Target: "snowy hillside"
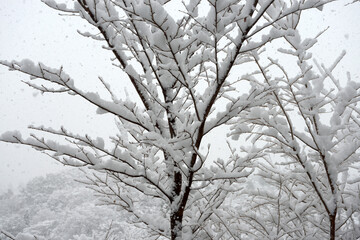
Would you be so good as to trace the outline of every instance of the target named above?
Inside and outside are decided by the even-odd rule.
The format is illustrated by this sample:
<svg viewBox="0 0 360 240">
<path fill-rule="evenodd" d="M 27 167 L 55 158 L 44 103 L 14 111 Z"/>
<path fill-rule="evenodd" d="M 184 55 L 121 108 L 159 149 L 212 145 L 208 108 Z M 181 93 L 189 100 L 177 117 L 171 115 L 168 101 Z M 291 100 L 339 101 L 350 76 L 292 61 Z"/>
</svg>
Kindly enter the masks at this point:
<svg viewBox="0 0 360 240">
<path fill-rule="evenodd" d="M 41 177 L 36 178 L 31 181 L 16 194 L 10 191 L 0 196 L 0 229 L 15 236 L 19 234 L 16 239 L 29 239 L 24 237 L 29 234 L 54 240 L 87 239 L 104 239 L 107 235 L 107 239 L 141 239 L 147 233 L 126 222 L 129 216 L 123 212 L 117 211 L 114 207 L 97 205 L 98 201 L 92 190 L 85 188 L 83 184 L 74 181 L 73 179 L 84 179 L 83 174 L 79 171 L 75 169 L 74 170 L 55 174 L 49 174 L 45 178 Z M 3 233 L 0 237 L 1 240 L 5 239 Z"/>
</svg>

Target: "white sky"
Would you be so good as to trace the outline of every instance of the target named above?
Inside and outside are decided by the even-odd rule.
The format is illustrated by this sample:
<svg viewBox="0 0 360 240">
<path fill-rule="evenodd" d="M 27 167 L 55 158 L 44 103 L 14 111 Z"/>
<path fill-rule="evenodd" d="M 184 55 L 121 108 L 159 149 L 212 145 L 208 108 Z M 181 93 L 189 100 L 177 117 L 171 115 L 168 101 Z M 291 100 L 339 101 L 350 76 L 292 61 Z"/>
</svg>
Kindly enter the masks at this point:
<svg viewBox="0 0 360 240">
<path fill-rule="evenodd" d="M 124 82 L 119 73 L 111 64 L 109 52 L 101 49 L 101 44 L 82 37 L 75 31 L 79 29 L 84 30 L 86 22 L 79 18 L 59 16 L 57 12 L 49 8 L 38 0 L 3 0 L 0 9 L 0 60 L 7 60 L 28 58 L 45 63 L 49 66 L 56 67 L 63 65 L 65 70 L 74 78 L 77 83 L 95 90 L 97 85 L 93 83 L 99 75 L 116 85 L 121 86 Z M 21 130 L 24 134 L 27 133 L 26 127 L 30 124 L 57 127 L 64 125 L 74 132 L 83 133 L 90 130 L 93 136 L 105 134 L 114 130 L 111 125 L 103 125 L 104 117 L 111 121 L 108 116 L 95 116 L 95 109 L 76 98 L 65 95 L 37 94 L 20 80 L 28 80 L 27 76 L 14 72 L 9 72 L 6 67 L 0 66 L 0 134 L 9 130 Z M 360 81 L 360 24 L 360 3 L 344 7 L 347 1 L 342 0 L 328 6 L 323 11 L 313 10 L 302 16 L 301 28 L 307 37 L 315 36 L 317 32 L 330 26 L 329 30 L 319 38 L 319 43 L 314 49 L 314 57 L 329 65 L 344 49 L 348 52 L 338 71 L 339 77 L 346 77 L 346 70 L 351 72 L 353 80 Z M 46 156 L 28 147 L 0 143 L 0 193 L 10 187 L 13 188 L 24 183 L 33 177 L 65 169 L 64 167 L 50 159 Z M 131 86 L 127 90 L 131 92 Z"/>
</svg>

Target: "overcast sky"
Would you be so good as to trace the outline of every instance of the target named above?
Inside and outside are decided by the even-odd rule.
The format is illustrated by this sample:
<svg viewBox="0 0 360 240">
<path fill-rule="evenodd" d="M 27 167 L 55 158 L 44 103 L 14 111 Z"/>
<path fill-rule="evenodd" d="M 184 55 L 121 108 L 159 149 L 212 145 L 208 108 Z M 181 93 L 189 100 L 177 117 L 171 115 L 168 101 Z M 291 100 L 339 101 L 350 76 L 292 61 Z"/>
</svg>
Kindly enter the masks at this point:
<svg viewBox="0 0 360 240">
<path fill-rule="evenodd" d="M 57 12 L 49 8 L 38 0 L 3 0 L 0 9 L 0 60 L 7 60 L 27 58 L 45 63 L 49 66 L 56 67 L 63 65 L 65 70 L 76 80 L 79 85 L 85 84 L 89 89 L 96 90 L 97 86 L 94 81 L 99 75 L 110 81 L 119 78 L 118 70 L 111 66 L 110 53 L 102 49 L 100 43 L 81 37 L 75 30 L 80 29 L 84 31 L 86 22 L 79 18 L 59 16 Z M 29 132 L 25 129 L 29 124 L 50 126 L 57 127 L 62 125 L 67 126 L 74 132 L 83 133 L 90 130 L 93 135 L 105 135 L 113 130 L 111 124 L 102 125 L 107 120 L 113 121 L 106 116 L 94 116 L 95 110 L 83 102 L 66 95 L 40 95 L 20 81 L 29 80 L 27 76 L 14 72 L 9 72 L 6 67 L 0 66 L 0 133 L 10 130 L 20 130 L 25 134 Z M 347 70 L 351 72 L 353 80 L 360 81 L 360 46 L 360 3 L 344 6 L 347 1 L 342 0 L 328 6 L 322 12 L 315 10 L 303 15 L 300 27 L 307 37 L 315 36 L 317 32 L 330 26 L 329 30 L 319 38 L 319 43 L 314 49 L 314 57 L 329 65 L 343 50 L 347 50 L 347 54 L 337 71 L 338 77 L 345 77 Z M 0 143 L 0 193 L 10 187 L 14 188 L 34 177 L 65 168 L 46 156 L 30 148 L 8 144 Z M 124 84 L 119 81 L 114 81 L 113 84 Z"/>
</svg>

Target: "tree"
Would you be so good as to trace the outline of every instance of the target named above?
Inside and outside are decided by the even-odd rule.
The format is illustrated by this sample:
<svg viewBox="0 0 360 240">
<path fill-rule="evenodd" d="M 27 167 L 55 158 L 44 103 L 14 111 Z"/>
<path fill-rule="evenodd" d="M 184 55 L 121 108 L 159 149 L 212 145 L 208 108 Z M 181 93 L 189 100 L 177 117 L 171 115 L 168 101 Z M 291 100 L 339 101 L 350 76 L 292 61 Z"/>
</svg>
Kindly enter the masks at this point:
<svg viewBox="0 0 360 240">
<path fill-rule="evenodd" d="M 358 221 L 360 206 L 359 198 L 360 192 L 359 178 L 354 175 L 359 171 L 360 143 L 359 99 L 360 93 L 360 84 L 352 80 L 349 73 L 346 80 L 339 80 L 334 76 L 333 71 L 345 55 L 345 51 L 328 67 L 313 60 L 309 50 L 317 41 L 318 36 L 312 39 L 301 39 L 299 33 L 295 31 L 293 36 L 284 37 L 284 46 L 278 51 L 293 57 L 298 70 L 290 73 L 285 70 L 285 63 L 268 57 L 267 64 L 259 55 L 259 51 L 251 52 L 259 69 L 251 75 L 262 75 L 260 84 L 273 88 L 272 98 L 263 109 L 256 107 L 240 117 L 238 130 L 234 129 L 234 134 L 243 132 L 242 124 L 246 123 L 250 133 L 254 134 L 256 141 L 264 140 L 265 146 L 261 149 L 271 153 L 272 158 L 282 155 L 281 160 L 276 161 L 281 167 L 275 167 L 275 161 L 267 160 L 259 165 L 260 173 L 263 179 L 267 179 L 277 193 L 254 194 L 259 200 L 254 203 L 261 208 L 263 204 L 272 206 L 269 218 L 278 235 L 287 234 L 291 236 L 295 234 L 299 238 L 310 236 L 333 239 L 340 236 L 346 239 L 357 239 L 360 235 Z M 278 28 L 287 28 L 288 23 L 278 24 Z M 277 71 L 273 69 L 279 70 L 274 77 L 269 74 Z"/>
<path fill-rule="evenodd" d="M 76 81 L 66 74 L 64 68 L 51 68 L 41 63 L 34 63 L 29 60 L 0 62 L 11 69 L 30 75 L 32 80 L 25 83 L 43 93 L 68 93 L 79 97 L 98 108 L 97 113 L 107 113 L 117 117 L 118 132 L 107 140 L 72 133 L 64 127 L 58 129 L 30 126 L 31 130 L 38 132 L 24 139 L 19 132 L 7 132 L 1 135 L 0 140 L 4 142 L 27 145 L 45 153 L 57 161 L 70 166 L 88 166 L 107 175 L 96 175 L 87 182 L 103 195 L 106 203 L 120 206 L 134 216 L 134 221 L 144 224 L 156 235 L 174 239 L 189 238 L 193 236 L 222 237 L 225 233 L 233 237 L 232 229 L 227 228 L 225 220 L 215 211 L 225 202 L 227 194 L 238 189 L 242 178 L 249 176 L 253 169 L 249 167 L 249 161 L 263 156 L 262 152 L 248 152 L 247 156 L 230 146 L 230 156 L 219 160 L 212 166 L 207 166 L 208 150 L 201 150 L 205 137 L 216 128 L 230 123 L 243 114 L 264 105 L 273 97 L 274 85 L 260 84 L 249 74 L 239 78 L 238 71 L 245 71 L 249 64 L 258 65 L 257 51 L 274 40 L 284 38 L 288 39 L 297 34 L 296 28 L 302 10 L 322 7 L 328 0 L 310 0 L 289 3 L 279 0 L 253 0 L 249 1 L 229 0 L 190 1 L 183 3 L 179 16 L 172 17 L 166 11 L 168 0 L 143 0 L 103 1 L 80 0 L 65 4 L 59 4 L 49 0 L 43 0 L 47 5 L 62 12 L 81 17 L 96 29 L 95 33 L 80 33 L 86 37 L 104 42 L 114 56 L 114 63 L 125 74 L 137 93 L 133 98 L 120 98 L 117 93 L 103 78 L 99 79 L 111 100 L 104 95 L 86 91 L 76 86 Z M 156 199 L 161 207 L 154 213 L 138 204 L 134 190 L 150 199 Z M 45 138 L 50 135 L 56 136 L 56 140 Z M 240 89 L 249 89 L 240 96 Z M 217 222 L 208 228 L 208 222 Z"/>
</svg>

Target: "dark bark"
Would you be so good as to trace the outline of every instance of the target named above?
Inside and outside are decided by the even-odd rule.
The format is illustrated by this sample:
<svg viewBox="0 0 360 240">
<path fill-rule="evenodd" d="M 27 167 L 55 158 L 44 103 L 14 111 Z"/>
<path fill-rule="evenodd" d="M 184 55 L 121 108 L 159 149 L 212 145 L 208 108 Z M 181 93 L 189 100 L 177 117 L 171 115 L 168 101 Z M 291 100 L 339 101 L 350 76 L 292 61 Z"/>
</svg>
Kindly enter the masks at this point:
<svg viewBox="0 0 360 240">
<path fill-rule="evenodd" d="M 336 226 L 336 214 L 332 214 L 334 215 L 329 215 L 330 225 L 330 238 L 328 239 L 332 240 L 335 240 Z"/>
<path fill-rule="evenodd" d="M 171 240 L 180 240 L 182 235 L 182 227 L 183 209 L 181 212 L 179 208 L 179 210 L 171 214 L 170 218 L 171 228 Z"/>
<path fill-rule="evenodd" d="M 185 207 L 184 205 L 183 207 L 183 201 L 180 201 L 177 199 L 180 195 L 182 186 L 182 177 L 181 172 L 177 171 L 176 171 L 174 175 L 174 187 L 173 194 L 174 198 L 172 200 L 172 204 L 174 201 L 178 201 L 180 205 L 177 209 L 172 209 L 172 211 L 170 217 L 171 238 L 171 240 L 181 239 L 183 214 Z M 171 206 L 171 208 L 175 207 L 176 206 Z"/>
</svg>

